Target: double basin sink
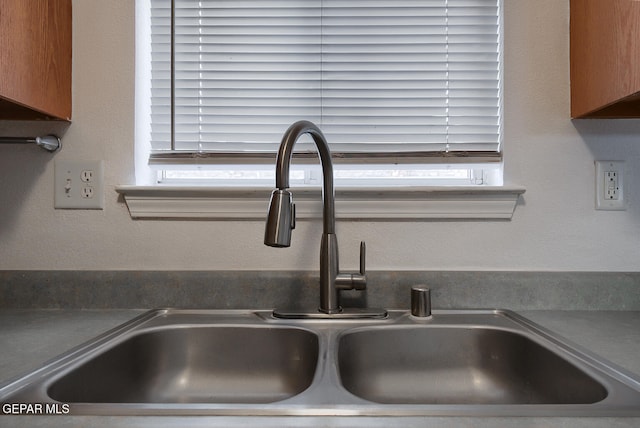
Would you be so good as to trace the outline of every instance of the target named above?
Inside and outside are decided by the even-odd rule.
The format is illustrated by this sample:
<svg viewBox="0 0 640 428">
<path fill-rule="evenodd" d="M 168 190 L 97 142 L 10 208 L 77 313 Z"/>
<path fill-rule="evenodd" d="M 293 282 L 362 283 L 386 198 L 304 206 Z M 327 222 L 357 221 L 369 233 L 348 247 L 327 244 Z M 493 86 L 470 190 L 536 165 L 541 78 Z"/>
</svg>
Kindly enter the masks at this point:
<svg viewBox="0 0 640 428">
<path fill-rule="evenodd" d="M 385 319 L 355 320 L 286 320 L 274 318 L 270 311 L 152 310 L 55 359 L 34 372 L 0 387 L 0 400 L 4 403 L 68 403 L 72 415 L 383 415 L 391 416 L 450 415 L 590 416 L 603 415 L 640 415 L 640 382 L 630 374 L 509 311 L 437 311 L 429 318 L 412 317 L 407 311 L 389 311 Z"/>
</svg>

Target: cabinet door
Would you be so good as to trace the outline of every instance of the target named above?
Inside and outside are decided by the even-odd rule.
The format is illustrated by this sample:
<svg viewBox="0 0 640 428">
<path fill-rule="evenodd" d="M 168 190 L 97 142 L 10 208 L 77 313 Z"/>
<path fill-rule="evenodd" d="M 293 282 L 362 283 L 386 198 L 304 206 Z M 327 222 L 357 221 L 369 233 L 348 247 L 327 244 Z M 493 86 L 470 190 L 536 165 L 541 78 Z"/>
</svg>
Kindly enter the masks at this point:
<svg viewBox="0 0 640 428">
<path fill-rule="evenodd" d="M 0 119 L 34 119 L 49 118 L 71 120 L 71 95 L 72 21 L 71 0 L 0 0 Z"/>
<path fill-rule="evenodd" d="M 571 75 L 572 117 L 640 117 L 640 0 L 571 0 Z"/>
</svg>

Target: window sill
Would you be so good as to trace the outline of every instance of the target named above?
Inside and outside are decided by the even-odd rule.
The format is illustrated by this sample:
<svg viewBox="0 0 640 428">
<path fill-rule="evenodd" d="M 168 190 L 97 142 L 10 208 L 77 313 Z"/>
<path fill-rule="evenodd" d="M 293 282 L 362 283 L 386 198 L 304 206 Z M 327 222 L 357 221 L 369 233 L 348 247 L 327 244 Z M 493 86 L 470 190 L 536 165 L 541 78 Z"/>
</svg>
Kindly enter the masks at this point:
<svg viewBox="0 0 640 428">
<path fill-rule="evenodd" d="M 341 220 L 413 220 L 436 219 L 494 219 L 511 220 L 519 199 L 525 191 L 524 187 L 512 186 L 471 187 L 407 187 L 385 188 L 336 188 L 336 219 Z M 204 219 L 227 220 L 265 220 L 271 189 L 238 187 L 215 188 L 209 187 L 119 186 L 115 190 L 123 196 L 133 219 Z M 296 205 L 296 218 L 301 219 L 313 219 L 322 217 L 321 189 L 317 188 L 292 188 Z"/>
</svg>

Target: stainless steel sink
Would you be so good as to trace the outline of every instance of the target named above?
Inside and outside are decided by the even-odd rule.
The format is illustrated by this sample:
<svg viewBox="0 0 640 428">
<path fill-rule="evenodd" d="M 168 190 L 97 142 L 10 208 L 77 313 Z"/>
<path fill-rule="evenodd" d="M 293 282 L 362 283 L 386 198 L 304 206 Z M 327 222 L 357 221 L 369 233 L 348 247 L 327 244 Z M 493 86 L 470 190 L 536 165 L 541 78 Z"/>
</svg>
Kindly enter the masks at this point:
<svg viewBox="0 0 640 428">
<path fill-rule="evenodd" d="M 607 398 L 607 389 L 590 375 L 557 354 L 524 335 L 508 331 L 489 328 L 458 327 L 454 328 L 431 328 L 404 326 L 390 329 L 370 329 L 344 335 L 339 342 L 339 372 L 344 387 L 355 395 L 377 403 L 412 404 L 591 404 Z"/>
<path fill-rule="evenodd" d="M 527 320 L 507 311 L 433 311 L 433 317 L 421 320 L 405 311 L 389 311 L 386 319 L 338 320 L 315 319 L 297 320 L 274 318 L 270 311 L 153 310 L 57 358 L 32 373 L 0 386 L 1 403 L 68 403 L 72 415 L 351 415 L 425 416 L 434 415 L 493 416 L 517 415 L 522 416 L 640 416 L 640 381 L 631 374 L 595 356 Z"/>
<path fill-rule="evenodd" d="M 286 399 L 303 391 L 312 383 L 317 363 L 318 337 L 309 331 L 291 328 L 248 327 L 236 326 L 223 327 L 211 326 L 178 326 L 143 332 L 127 339 L 68 372 L 50 385 L 47 391 L 49 398 L 66 403 L 269 403 Z"/>
</svg>

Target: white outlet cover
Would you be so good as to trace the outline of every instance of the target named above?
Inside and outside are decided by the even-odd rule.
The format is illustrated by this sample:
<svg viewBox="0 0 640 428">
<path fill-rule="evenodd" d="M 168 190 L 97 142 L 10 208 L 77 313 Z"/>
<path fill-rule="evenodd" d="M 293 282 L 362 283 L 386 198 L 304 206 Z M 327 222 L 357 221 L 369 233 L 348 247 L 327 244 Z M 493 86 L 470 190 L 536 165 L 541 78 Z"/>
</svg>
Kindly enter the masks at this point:
<svg viewBox="0 0 640 428">
<path fill-rule="evenodd" d="M 104 209 L 104 183 L 103 160 L 98 160 L 80 161 L 56 160 L 55 164 L 54 181 L 54 208 L 59 209 Z M 91 171 L 91 180 L 87 181 L 82 179 L 84 171 Z M 90 192 L 82 191 L 86 187 L 92 187 Z M 92 198 L 85 197 L 86 193 L 92 193 Z"/>
<path fill-rule="evenodd" d="M 624 161 L 596 161 L 596 210 L 622 211 L 627 209 L 626 208 L 624 174 Z M 606 174 L 611 171 L 616 172 L 618 188 L 617 189 L 617 199 L 611 199 L 607 198 Z"/>
</svg>

